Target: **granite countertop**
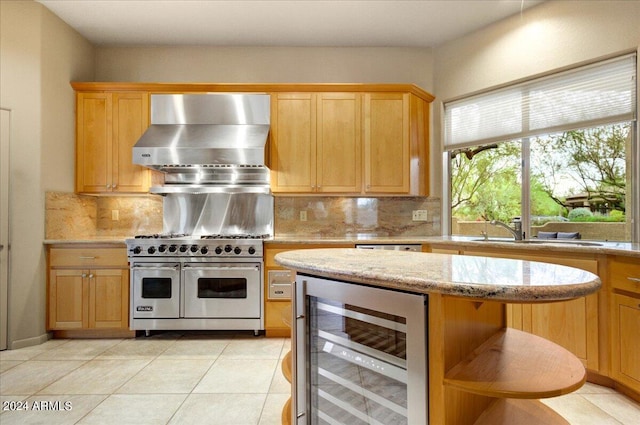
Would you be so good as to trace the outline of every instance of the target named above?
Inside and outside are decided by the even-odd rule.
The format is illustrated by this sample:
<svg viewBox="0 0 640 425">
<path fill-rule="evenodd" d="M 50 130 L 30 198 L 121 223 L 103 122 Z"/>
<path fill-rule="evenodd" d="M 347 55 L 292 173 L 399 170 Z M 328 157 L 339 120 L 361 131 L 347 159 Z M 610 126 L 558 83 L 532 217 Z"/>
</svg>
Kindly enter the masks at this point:
<svg viewBox="0 0 640 425">
<path fill-rule="evenodd" d="M 276 254 L 275 260 L 278 264 L 301 273 L 416 293 L 437 293 L 480 300 L 529 303 L 558 301 L 581 297 L 596 292 L 601 286 L 600 278 L 592 273 L 575 268 L 539 262 L 472 256 L 377 250 L 363 250 L 340 248 L 295 250 Z"/>
<path fill-rule="evenodd" d="M 103 237 L 98 236 L 94 237 L 88 237 L 72 239 L 45 239 L 43 243 L 46 245 L 76 245 L 85 244 L 110 244 L 121 245 L 125 246 L 125 240 L 129 237 L 121 236 L 109 236 Z"/>
<path fill-rule="evenodd" d="M 434 246 L 448 246 L 471 247 L 475 249 L 487 248 L 552 252 L 588 253 L 631 256 L 640 258 L 640 244 L 635 244 L 628 242 L 606 242 L 579 240 L 533 240 L 533 242 L 515 242 L 511 239 L 490 238 L 487 242 L 480 237 L 458 236 L 392 236 L 367 233 L 339 236 L 317 235 L 278 235 L 264 241 L 270 244 L 355 244 L 428 244 Z M 106 243 L 126 245 L 124 240 L 133 236 L 97 236 L 62 239 L 44 239 L 44 245 Z"/>
<path fill-rule="evenodd" d="M 577 240 L 537 240 L 521 242 L 515 242 L 511 239 L 494 238 L 484 241 L 481 236 L 381 236 L 373 234 L 356 234 L 344 236 L 303 235 L 277 235 L 273 238 L 265 241 L 274 244 L 280 243 L 320 244 L 335 244 L 342 243 L 363 244 L 421 244 L 472 247 L 476 249 L 487 248 L 492 248 L 516 250 L 530 250 L 545 252 L 551 251 L 560 252 L 606 254 L 640 257 L 640 244 L 635 244 L 628 242 L 608 242 Z"/>
</svg>

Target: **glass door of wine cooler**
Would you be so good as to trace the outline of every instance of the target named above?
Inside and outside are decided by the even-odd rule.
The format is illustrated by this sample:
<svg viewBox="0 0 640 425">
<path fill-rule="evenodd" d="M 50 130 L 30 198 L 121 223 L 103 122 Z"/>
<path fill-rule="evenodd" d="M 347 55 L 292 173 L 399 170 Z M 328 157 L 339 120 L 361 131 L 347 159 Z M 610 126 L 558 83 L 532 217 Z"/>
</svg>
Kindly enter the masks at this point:
<svg viewBox="0 0 640 425">
<path fill-rule="evenodd" d="M 339 424 L 354 425 L 374 424 L 380 425 L 428 423 L 427 391 L 426 296 L 411 294 L 299 275 L 296 282 L 295 295 L 296 304 L 295 377 L 296 397 L 295 410 L 298 424 L 329 425 Z"/>
</svg>

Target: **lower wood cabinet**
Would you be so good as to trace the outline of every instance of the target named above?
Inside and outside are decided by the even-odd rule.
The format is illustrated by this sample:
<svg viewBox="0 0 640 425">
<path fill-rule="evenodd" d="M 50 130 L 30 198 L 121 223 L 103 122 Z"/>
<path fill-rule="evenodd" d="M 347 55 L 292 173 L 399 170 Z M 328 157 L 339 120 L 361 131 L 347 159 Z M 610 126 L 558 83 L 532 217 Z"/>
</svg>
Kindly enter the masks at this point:
<svg viewBox="0 0 640 425">
<path fill-rule="evenodd" d="M 86 248 L 49 248 L 48 311 L 48 330 L 120 329 L 129 329 L 129 272 L 125 247 L 96 249 Z"/>
<path fill-rule="evenodd" d="M 579 358 L 587 369 L 597 372 L 600 370 L 599 341 L 599 293 L 569 301 L 540 304 L 507 304 L 507 323 L 509 327 L 525 331 L 540 336 L 565 348 Z M 534 252 L 503 253 L 465 250 L 464 255 L 478 255 L 538 261 L 568 266 L 582 269 L 598 275 L 599 263 L 595 257 L 544 256 Z"/>
<path fill-rule="evenodd" d="M 610 373 L 612 378 L 640 394 L 640 261 L 636 258 L 615 256 L 610 258 L 608 266 L 608 277 L 612 292 L 610 303 L 611 357 L 611 369 Z"/>
<path fill-rule="evenodd" d="M 612 299 L 612 321 L 611 326 L 612 336 L 612 341 L 611 374 L 614 379 L 640 392 L 640 294 L 634 297 L 618 294 L 613 294 Z"/>
<path fill-rule="evenodd" d="M 265 295 L 265 333 L 267 337 L 291 337 L 291 324 L 286 322 L 286 315 L 290 314 L 291 308 L 290 296 L 283 298 L 277 298 L 273 296 L 273 291 L 269 291 L 272 283 L 282 284 L 287 280 L 282 275 L 278 278 L 278 282 L 274 282 L 274 272 L 280 273 L 288 271 L 276 263 L 274 259 L 275 255 L 281 252 L 300 249 L 329 248 L 354 248 L 354 244 L 318 244 L 296 243 L 287 244 L 266 242 L 264 246 L 264 261 L 265 265 L 264 269 Z M 295 279 L 295 275 L 292 272 L 288 283 L 293 283 Z"/>
</svg>

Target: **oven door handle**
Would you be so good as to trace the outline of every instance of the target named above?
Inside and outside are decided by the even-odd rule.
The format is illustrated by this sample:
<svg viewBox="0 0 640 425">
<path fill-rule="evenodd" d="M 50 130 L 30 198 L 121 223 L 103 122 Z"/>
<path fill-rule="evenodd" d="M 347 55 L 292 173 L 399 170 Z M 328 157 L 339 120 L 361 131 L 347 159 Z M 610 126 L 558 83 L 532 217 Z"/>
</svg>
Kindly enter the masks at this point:
<svg viewBox="0 0 640 425">
<path fill-rule="evenodd" d="M 184 269 L 201 270 L 223 270 L 246 271 L 250 271 L 259 270 L 260 266 L 256 265 L 256 266 L 247 267 L 245 266 L 241 267 L 225 266 L 193 266 L 186 264 L 182 266 Z"/>
<path fill-rule="evenodd" d="M 178 270 L 179 266 L 180 265 L 168 266 L 148 266 L 140 264 L 135 264 L 131 267 L 138 269 L 153 270 Z"/>
</svg>

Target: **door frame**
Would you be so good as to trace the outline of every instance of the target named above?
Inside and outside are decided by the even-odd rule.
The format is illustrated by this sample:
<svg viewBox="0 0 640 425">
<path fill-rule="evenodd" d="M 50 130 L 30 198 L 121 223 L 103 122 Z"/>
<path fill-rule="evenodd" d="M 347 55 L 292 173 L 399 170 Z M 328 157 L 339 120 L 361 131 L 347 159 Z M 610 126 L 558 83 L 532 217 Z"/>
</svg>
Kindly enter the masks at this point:
<svg viewBox="0 0 640 425">
<path fill-rule="evenodd" d="M 10 159 L 11 119 L 11 109 L 0 108 L 0 248 L 0 350 L 6 350 L 8 346 L 8 291 L 10 271 L 10 225 L 10 205 L 9 207 L 10 198 L 9 194 L 10 188 Z"/>
</svg>

